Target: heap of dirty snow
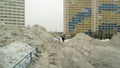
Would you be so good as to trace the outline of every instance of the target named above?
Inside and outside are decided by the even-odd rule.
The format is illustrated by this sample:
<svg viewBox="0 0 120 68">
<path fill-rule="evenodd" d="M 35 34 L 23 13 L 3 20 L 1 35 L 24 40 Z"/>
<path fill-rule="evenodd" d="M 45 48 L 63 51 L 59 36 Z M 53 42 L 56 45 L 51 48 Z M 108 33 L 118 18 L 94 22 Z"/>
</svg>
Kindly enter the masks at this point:
<svg viewBox="0 0 120 68">
<path fill-rule="evenodd" d="M 95 39 L 91 37 L 86 34 L 82 33 L 77 33 L 79 34 L 75 34 L 77 35 L 68 41 L 66 41 L 70 44 L 79 45 L 84 45 L 82 46 L 87 45 L 91 45 L 89 46 L 93 45 L 97 46 L 101 45 L 99 46 L 103 45 L 101 46 L 106 45 L 110 45 L 110 40 L 108 39 L 103 40 Z"/>
<path fill-rule="evenodd" d="M 77 34 L 76 36 L 69 40 L 71 41 L 67 42 L 67 44 L 65 42 L 65 45 L 72 45 L 70 47 L 77 50 L 78 54 L 79 52 L 83 58 L 92 65 L 93 65 L 94 68 L 119 68 L 120 61 L 117 60 L 120 60 L 120 49 L 116 48 L 117 47 L 119 47 L 120 43 L 119 44 L 120 40 L 119 42 L 120 38 L 120 34 L 114 35 L 115 36 L 111 39 L 113 40 L 106 40 L 108 41 L 104 40 L 104 42 L 102 39 L 102 41 L 98 39 L 91 38 L 88 36 L 84 34 Z M 69 54 L 67 53 L 66 53 L 67 55 Z M 72 60 L 74 59 L 69 59 Z M 77 67 L 80 68 L 82 67 Z M 116 47 L 114 47 L 115 45 Z M 77 60 L 79 60 L 78 58 Z M 76 66 L 75 68 L 77 68 Z"/>
<path fill-rule="evenodd" d="M 14 42 L 6 46 L 2 47 L 0 47 L 0 68 L 11 68 L 22 59 L 31 52 L 34 48 L 31 47 L 27 44 L 19 42 Z"/>
<path fill-rule="evenodd" d="M 31 50 L 35 47 L 40 47 L 44 44 L 46 43 L 53 42 L 55 41 L 53 37 L 47 33 L 46 29 L 43 27 L 39 25 L 35 25 L 32 27 L 17 27 L 9 28 L 5 26 L 0 27 L 0 68 L 12 68 L 12 66 L 22 59 L 25 56 L 31 51 L 33 51 Z M 31 48 L 32 46 L 33 48 Z"/>
<path fill-rule="evenodd" d="M 84 40 L 88 41 L 92 39 L 94 39 L 89 36 L 83 33 L 79 33 L 77 34 L 76 34 L 74 38 L 70 39 L 73 40 L 75 40 L 73 39 L 77 40 L 86 41 Z"/>
<path fill-rule="evenodd" d="M 120 33 L 117 33 L 117 35 L 114 35 L 111 40 L 112 45 L 116 47 L 119 47 L 120 49 Z"/>
<path fill-rule="evenodd" d="M 76 34 L 76 36 L 69 40 L 68 43 L 76 45 L 85 45 L 89 44 L 89 41 L 93 39 L 94 38 L 92 38 L 89 36 L 83 33 L 80 33 Z"/>
<path fill-rule="evenodd" d="M 81 33 L 83 34 L 78 34 L 74 37 L 68 41 L 63 43 L 46 43 L 40 47 L 41 52 L 40 54 L 40 58 L 37 60 L 36 60 L 34 64 L 29 67 L 32 68 L 59 68 L 57 67 L 62 68 L 119 68 L 120 61 L 117 60 L 120 60 L 120 50 L 114 47 L 109 45 L 111 40 L 109 41 L 103 41 L 89 37 L 88 35 Z M 103 44 L 105 43 L 107 42 L 107 44 Z M 71 46 L 66 46 L 69 45 Z"/>
<path fill-rule="evenodd" d="M 30 45 L 35 46 L 40 45 L 46 42 L 53 41 L 52 35 L 51 37 L 48 33 L 47 33 L 45 28 L 39 25 L 35 25 L 32 27 L 18 27 L 8 28 L 4 27 L 0 28 L 0 42 L 1 44 L 0 45 L 1 47 L 9 44 L 12 42 L 19 41 L 26 43 Z"/>
</svg>

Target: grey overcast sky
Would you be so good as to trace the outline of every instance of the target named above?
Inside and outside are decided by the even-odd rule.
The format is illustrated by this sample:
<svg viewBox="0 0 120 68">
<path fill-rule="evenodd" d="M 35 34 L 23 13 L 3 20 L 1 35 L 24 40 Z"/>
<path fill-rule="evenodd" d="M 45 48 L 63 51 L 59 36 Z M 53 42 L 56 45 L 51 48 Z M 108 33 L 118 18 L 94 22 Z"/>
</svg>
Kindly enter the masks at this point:
<svg viewBox="0 0 120 68">
<path fill-rule="evenodd" d="M 37 24 L 41 25 L 47 29 L 49 31 L 63 31 L 63 0 L 25 0 L 25 7 L 26 21 L 26 25 L 32 25 Z"/>
</svg>

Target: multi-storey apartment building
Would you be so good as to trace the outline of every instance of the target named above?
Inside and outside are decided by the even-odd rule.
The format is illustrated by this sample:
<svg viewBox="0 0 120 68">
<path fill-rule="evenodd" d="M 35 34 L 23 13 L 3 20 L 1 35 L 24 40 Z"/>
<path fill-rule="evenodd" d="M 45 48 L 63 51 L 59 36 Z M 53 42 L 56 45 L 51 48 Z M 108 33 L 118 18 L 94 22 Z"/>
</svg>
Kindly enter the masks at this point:
<svg viewBox="0 0 120 68">
<path fill-rule="evenodd" d="M 97 5 L 99 15 L 98 20 L 98 26 L 99 24 L 98 29 L 99 31 L 108 30 L 115 30 L 119 32 L 120 32 L 120 0 L 99 0 L 98 3 L 99 3 L 98 6 Z"/>
<path fill-rule="evenodd" d="M 24 0 L 0 0 L 0 25 L 3 24 L 1 25 L 5 24 L 3 25 L 14 26 L 12 25 L 19 26 L 23 26 L 25 23 L 25 4 Z"/>
<path fill-rule="evenodd" d="M 98 31 L 102 31 L 106 30 L 108 31 L 112 30 L 116 30 L 120 32 L 120 0 L 64 0 L 64 32 L 67 34 L 72 34 L 81 33 L 88 32 L 90 30 L 94 32 Z"/>
</svg>

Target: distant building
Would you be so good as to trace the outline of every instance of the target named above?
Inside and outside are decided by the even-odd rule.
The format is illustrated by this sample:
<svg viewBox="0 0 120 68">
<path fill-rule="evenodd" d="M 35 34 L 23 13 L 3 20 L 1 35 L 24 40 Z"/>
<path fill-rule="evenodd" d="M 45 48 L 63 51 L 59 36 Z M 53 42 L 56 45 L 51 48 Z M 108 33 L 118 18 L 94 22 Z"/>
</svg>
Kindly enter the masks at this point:
<svg viewBox="0 0 120 68">
<path fill-rule="evenodd" d="M 120 0 L 64 0 L 64 33 L 69 34 L 84 33 L 90 31 L 95 32 L 99 31 L 103 31 L 108 30 L 106 31 L 115 30 L 119 32 L 120 32 Z"/>
<path fill-rule="evenodd" d="M 25 1 L 23 0 L 0 0 L 0 26 L 1 24 L 4 25 L 2 24 L 9 26 L 14 26 L 12 25 L 17 26 L 24 26 L 25 24 Z"/>
</svg>

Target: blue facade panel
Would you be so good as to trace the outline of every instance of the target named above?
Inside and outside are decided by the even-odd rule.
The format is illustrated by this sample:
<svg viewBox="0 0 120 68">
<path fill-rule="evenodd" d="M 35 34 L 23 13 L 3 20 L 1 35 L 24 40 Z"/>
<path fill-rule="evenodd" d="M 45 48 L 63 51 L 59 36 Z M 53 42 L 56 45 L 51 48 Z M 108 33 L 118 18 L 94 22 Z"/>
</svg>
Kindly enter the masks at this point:
<svg viewBox="0 0 120 68">
<path fill-rule="evenodd" d="M 69 27 L 68 25 L 69 29 L 69 32 L 73 32 L 75 28 L 75 25 L 82 22 L 84 20 L 86 19 L 84 18 L 91 17 L 91 8 L 85 8 L 86 12 L 78 12 L 77 16 L 76 14 L 75 17 L 72 17 L 72 21 L 70 22 L 69 23 Z M 72 28 L 73 28 L 73 29 L 72 30 Z"/>
</svg>

